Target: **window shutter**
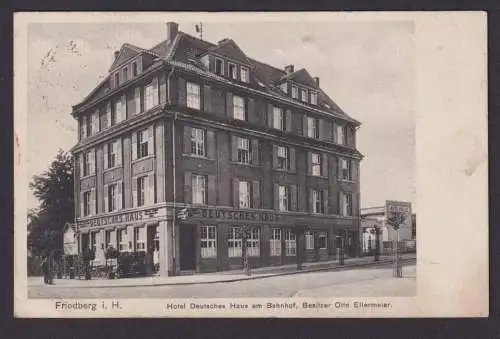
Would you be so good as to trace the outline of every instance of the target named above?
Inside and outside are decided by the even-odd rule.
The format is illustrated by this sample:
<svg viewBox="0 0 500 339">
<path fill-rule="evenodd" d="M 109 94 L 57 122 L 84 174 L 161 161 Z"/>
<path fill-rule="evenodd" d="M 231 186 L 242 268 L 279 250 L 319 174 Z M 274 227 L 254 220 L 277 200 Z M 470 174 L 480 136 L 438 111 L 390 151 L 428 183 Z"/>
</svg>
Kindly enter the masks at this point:
<svg viewBox="0 0 500 339">
<path fill-rule="evenodd" d="M 323 197 L 323 212 L 324 214 L 328 214 L 328 189 L 323 189 L 322 193 Z"/>
<path fill-rule="evenodd" d="M 257 118 L 255 112 L 255 100 L 252 98 L 248 98 L 246 107 L 247 109 L 247 119 L 249 122 L 253 122 L 258 123 Z"/>
<path fill-rule="evenodd" d="M 187 93 L 186 83 L 185 79 L 181 78 L 178 78 L 178 105 L 181 106 L 186 106 L 187 102 L 187 97 L 186 99 Z"/>
<path fill-rule="evenodd" d="M 215 159 L 216 155 L 216 151 L 215 132 L 212 130 L 208 130 L 206 131 L 207 137 L 207 157 L 210 159 Z"/>
<path fill-rule="evenodd" d="M 138 206 L 137 185 L 137 177 L 133 177 L 132 180 L 132 191 L 133 207 L 137 207 Z"/>
<path fill-rule="evenodd" d="M 108 128 L 111 127 L 112 121 L 112 114 L 111 101 L 108 101 L 106 104 L 106 112 L 107 126 Z"/>
<path fill-rule="evenodd" d="M 84 159 L 85 153 L 81 152 L 78 158 L 79 160 L 79 167 L 80 171 L 79 176 L 80 178 L 84 176 L 85 175 L 84 168 Z"/>
<path fill-rule="evenodd" d="M 252 185 L 252 207 L 255 208 L 261 208 L 260 195 L 260 185 L 259 181 L 253 181 Z"/>
<path fill-rule="evenodd" d="M 191 172 L 185 172 L 184 177 L 184 202 L 185 204 L 189 204 L 192 203 L 192 184 L 191 177 L 192 179 Z"/>
<path fill-rule="evenodd" d="M 132 134 L 132 160 L 136 160 L 137 158 L 137 148 L 138 150 L 137 143 L 137 134 L 138 133 L 134 132 Z"/>
<path fill-rule="evenodd" d="M 184 150 L 184 154 L 190 154 L 192 153 L 191 148 L 191 127 L 187 125 L 184 125 L 184 133 L 183 138 Z"/>
<path fill-rule="evenodd" d="M 273 160 L 273 164 L 272 162 L 273 169 L 277 169 L 278 167 L 278 145 L 274 144 L 273 145 L 273 150 L 272 154 Z"/>
<path fill-rule="evenodd" d="M 82 138 L 86 138 L 87 136 L 87 116 L 83 116 L 82 119 Z"/>
<path fill-rule="evenodd" d="M 312 152 L 308 151 L 307 154 L 307 174 L 312 175 Z"/>
<path fill-rule="evenodd" d="M 141 94 L 140 96 L 141 89 L 140 87 L 136 87 L 134 90 L 134 94 L 135 110 L 135 114 L 140 114 L 141 112 Z"/>
<path fill-rule="evenodd" d="M 82 192 L 81 191 L 79 196 L 80 198 L 79 204 L 80 202 L 80 217 L 84 217 L 84 193 Z"/>
<path fill-rule="evenodd" d="M 303 117 L 303 136 L 308 136 L 308 119 L 307 115 L 304 114 Z"/>
<path fill-rule="evenodd" d="M 290 208 L 292 211 L 296 211 L 298 210 L 298 206 L 297 202 L 298 198 L 297 191 L 297 185 L 289 185 L 290 195 Z"/>
<path fill-rule="evenodd" d="M 109 200 L 108 193 L 109 195 L 108 189 L 109 185 L 104 185 L 104 211 L 106 214 L 109 210 L 109 203 L 108 198 Z"/>
<path fill-rule="evenodd" d="M 108 159 L 109 149 L 109 144 L 107 143 L 103 145 L 104 161 L 104 169 L 110 168 L 109 167 Z"/>
<path fill-rule="evenodd" d="M 238 147 L 238 138 L 236 135 L 232 135 L 231 140 L 231 161 L 236 162 L 238 159 L 237 153 Z"/>
<path fill-rule="evenodd" d="M 95 187 L 91 189 L 91 215 L 95 215 L 96 213 L 96 192 Z"/>
<path fill-rule="evenodd" d="M 208 184 L 207 182 L 208 190 L 207 204 L 213 206 L 217 204 L 217 197 L 216 180 L 215 175 L 208 175 L 207 178 Z"/>
<path fill-rule="evenodd" d="M 292 113 L 290 109 L 286 109 L 285 117 L 286 131 L 288 132 L 292 132 Z"/>
<path fill-rule="evenodd" d="M 122 164 L 122 140 L 123 139 L 119 138 L 116 143 L 117 147 L 116 154 L 116 164 L 117 166 L 121 166 Z"/>
<path fill-rule="evenodd" d="M 267 113 L 267 121 L 268 127 L 273 128 L 274 126 L 273 106 L 272 104 L 268 104 Z"/>
<path fill-rule="evenodd" d="M 313 203 L 314 205 L 313 198 L 313 190 L 314 189 L 310 188 L 308 190 L 308 209 L 309 213 L 313 213 Z"/>
<path fill-rule="evenodd" d="M 119 210 L 123 208 L 123 181 L 119 181 L 117 185 L 117 201 L 116 206 L 117 204 L 117 209 Z"/>
<path fill-rule="evenodd" d="M 207 85 L 204 85 L 203 88 L 203 110 L 207 112 L 212 112 L 212 95 L 211 86 Z"/>
<path fill-rule="evenodd" d="M 257 139 L 252 139 L 251 151 L 252 153 L 251 160 L 253 165 L 259 165 L 260 160 L 259 155 L 259 140 Z"/>
<path fill-rule="evenodd" d="M 152 82 L 153 90 L 153 106 L 157 106 L 159 102 L 159 93 L 158 78 L 156 77 L 154 77 Z"/>
<path fill-rule="evenodd" d="M 228 92 L 226 94 L 226 115 L 231 118 L 234 118 L 233 105 L 233 97 L 232 93 Z"/>
<path fill-rule="evenodd" d="M 273 183 L 273 195 L 274 205 L 274 209 L 279 209 L 279 186 L 277 182 Z"/>
<path fill-rule="evenodd" d="M 147 198 L 147 205 L 153 205 L 155 202 L 155 179 L 154 172 L 153 174 L 149 174 L 147 178 L 147 190 L 146 194 Z"/>
<path fill-rule="evenodd" d="M 155 154 L 154 145 L 154 125 L 150 125 L 148 128 L 148 155 L 152 155 Z"/>
<path fill-rule="evenodd" d="M 233 180 L 233 205 L 235 208 L 239 208 L 239 179 L 235 178 Z"/>
<path fill-rule="evenodd" d="M 295 148 L 291 147 L 289 149 L 290 162 L 290 166 L 289 168 L 290 172 L 295 172 L 296 170 L 296 163 Z"/>
<path fill-rule="evenodd" d="M 328 176 L 328 154 L 325 154 L 325 153 L 321 155 L 321 175 L 324 176 Z"/>
</svg>

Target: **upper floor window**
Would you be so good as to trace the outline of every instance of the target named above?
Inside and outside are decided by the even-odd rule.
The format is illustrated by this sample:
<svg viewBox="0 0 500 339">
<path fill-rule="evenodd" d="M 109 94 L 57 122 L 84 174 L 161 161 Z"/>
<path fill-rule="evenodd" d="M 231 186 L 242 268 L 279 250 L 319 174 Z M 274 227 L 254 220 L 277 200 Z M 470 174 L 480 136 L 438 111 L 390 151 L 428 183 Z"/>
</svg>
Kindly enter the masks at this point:
<svg viewBox="0 0 500 339">
<path fill-rule="evenodd" d="M 206 156 L 205 137 L 205 130 L 197 128 L 191 128 L 191 153 L 192 155 L 201 156 Z"/>
<path fill-rule="evenodd" d="M 316 190 L 312 190 L 312 213 L 324 213 L 324 206 L 323 191 Z"/>
<path fill-rule="evenodd" d="M 85 127 L 86 136 L 88 137 L 92 136 L 92 131 L 93 119 L 93 115 L 91 115 L 84 119 L 85 124 L 84 129 Z"/>
<path fill-rule="evenodd" d="M 137 206 L 139 207 L 145 205 L 146 201 L 146 188 L 147 190 L 146 183 L 147 179 L 146 175 L 141 177 L 137 178 Z"/>
<path fill-rule="evenodd" d="M 293 99 L 297 99 L 298 97 L 298 87 L 294 86 L 292 86 L 292 97 Z"/>
<path fill-rule="evenodd" d="M 107 164 L 107 167 L 105 166 L 107 168 L 112 168 L 116 166 L 117 166 L 117 157 L 118 145 L 118 141 L 115 141 L 108 144 Z"/>
<path fill-rule="evenodd" d="M 245 107 L 245 102 L 243 98 L 235 95 L 233 97 L 233 115 L 235 119 L 242 120 L 246 120 Z"/>
<path fill-rule="evenodd" d="M 278 165 L 278 169 L 288 169 L 289 165 L 289 151 L 287 147 L 283 146 L 278 146 L 277 153 Z"/>
<path fill-rule="evenodd" d="M 155 93 L 155 87 L 153 83 L 149 83 L 145 88 L 144 107 L 146 111 L 152 108 L 157 105 L 158 105 L 158 93 Z"/>
<path fill-rule="evenodd" d="M 280 85 L 280 89 L 286 94 L 288 93 L 288 85 L 286 82 Z"/>
<path fill-rule="evenodd" d="M 191 179 L 192 191 L 192 203 L 195 204 L 206 204 L 206 177 L 202 175 L 192 175 Z"/>
<path fill-rule="evenodd" d="M 343 125 L 336 125 L 336 143 L 341 145 L 345 145 L 346 143 L 346 127 Z"/>
<path fill-rule="evenodd" d="M 84 158 L 83 160 L 84 162 L 83 171 L 84 169 L 83 174 L 84 176 L 91 175 L 95 173 L 94 156 L 94 152 L 89 150 L 84 153 Z"/>
<path fill-rule="evenodd" d="M 310 95 L 310 103 L 314 105 L 317 105 L 318 103 L 318 93 L 316 92 L 311 92 Z"/>
<path fill-rule="evenodd" d="M 303 89 L 301 91 L 301 99 L 303 102 L 307 102 L 308 101 L 307 98 L 307 90 Z"/>
<path fill-rule="evenodd" d="M 224 63 L 222 59 L 216 58 L 215 59 L 215 73 L 219 75 L 224 75 Z"/>
<path fill-rule="evenodd" d="M 118 87 L 120 83 L 120 77 L 118 72 L 116 72 L 114 78 L 115 76 L 115 86 Z"/>
<path fill-rule="evenodd" d="M 289 190 L 288 186 L 283 185 L 279 185 L 278 188 L 279 210 L 282 211 L 287 211 L 290 209 L 289 200 Z"/>
<path fill-rule="evenodd" d="M 353 215 L 352 202 L 352 193 L 350 192 L 341 192 L 342 204 L 342 215 L 345 216 L 351 216 Z"/>
<path fill-rule="evenodd" d="M 239 207 L 242 208 L 250 208 L 251 206 L 251 189 L 250 182 L 246 181 L 239 181 Z"/>
<path fill-rule="evenodd" d="M 320 176 L 321 174 L 321 158 L 320 154 L 316 153 L 312 153 L 311 156 L 311 174 L 314 176 Z"/>
<path fill-rule="evenodd" d="M 116 210 L 117 208 L 117 191 L 118 189 L 117 184 L 110 184 L 112 185 L 108 185 L 108 190 L 107 194 L 108 200 L 108 210 L 105 212 L 111 212 Z"/>
<path fill-rule="evenodd" d="M 134 62 L 132 64 L 132 76 L 135 76 L 133 77 L 137 76 L 138 72 L 137 64 L 138 63 Z"/>
<path fill-rule="evenodd" d="M 282 108 L 273 106 L 273 126 L 275 129 L 284 130 L 285 128 L 285 121 L 284 112 Z"/>
<path fill-rule="evenodd" d="M 91 214 L 91 192 L 89 191 L 83 193 L 83 216 L 87 216 Z"/>
<path fill-rule="evenodd" d="M 187 107 L 190 108 L 197 109 L 199 110 L 201 106 L 200 105 L 200 86 L 197 84 L 191 82 L 187 82 Z"/>
<path fill-rule="evenodd" d="M 237 79 L 237 69 L 236 65 L 232 63 L 228 63 L 228 75 L 233 79 Z"/>
<path fill-rule="evenodd" d="M 139 132 L 138 133 L 138 147 L 137 158 L 140 158 L 145 157 L 149 155 L 149 143 L 148 130 L 146 129 Z"/>
<path fill-rule="evenodd" d="M 123 70 L 123 80 L 124 82 L 128 80 L 128 69 L 126 66 Z"/>
<path fill-rule="evenodd" d="M 238 137 L 237 145 L 238 161 L 240 163 L 242 163 L 246 164 L 250 163 L 250 143 L 249 139 L 245 138 Z"/>
<path fill-rule="evenodd" d="M 307 120 L 307 136 L 313 138 L 318 138 L 319 136 L 319 128 L 318 119 L 316 118 L 308 117 Z"/>
<path fill-rule="evenodd" d="M 114 116 L 112 120 L 112 125 L 120 123 L 124 118 L 124 106 L 121 99 L 119 99 L 114 102 Z"/>
<path fill-rule="evenodd" d="M 340 179 L 345 180 L 352 180 L 352 174 L 351 161 L 346 159 L 342 159 L 341 157 L 340 162 Z"/>
<path fill-rule="evenodd" d="M 248 83 L 249 81 L 249 71 L 247 67 L 242 67 L 244 66 L 240 67 L 240 73 L 241 81 L 244 82 Z"/>
</svg>

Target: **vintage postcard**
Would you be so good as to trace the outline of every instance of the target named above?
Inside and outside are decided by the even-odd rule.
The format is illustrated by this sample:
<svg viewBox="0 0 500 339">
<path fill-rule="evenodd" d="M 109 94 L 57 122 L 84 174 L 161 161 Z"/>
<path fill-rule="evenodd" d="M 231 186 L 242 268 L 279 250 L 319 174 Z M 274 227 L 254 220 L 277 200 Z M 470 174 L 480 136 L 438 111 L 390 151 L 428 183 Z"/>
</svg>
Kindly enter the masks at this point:
<svg viewBox="0 0 500 339">
<path fill-rule="evenodd" d="M 15 152 L 15 317 L 483 317 L 488 315 L 487 77 L 486 16 L 483 12 L 273 13 L 17 13 L 14 18 Z"/>
</svg>

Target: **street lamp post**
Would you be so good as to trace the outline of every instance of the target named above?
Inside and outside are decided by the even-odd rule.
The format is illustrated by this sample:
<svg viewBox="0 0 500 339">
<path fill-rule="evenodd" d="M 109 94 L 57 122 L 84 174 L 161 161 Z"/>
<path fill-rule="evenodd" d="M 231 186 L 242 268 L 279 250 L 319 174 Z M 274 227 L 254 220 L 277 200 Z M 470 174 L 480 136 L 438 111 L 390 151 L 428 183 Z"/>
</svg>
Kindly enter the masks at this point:
<svg viewBox="0 0 500 339">
<path fill-rule="evenodd" d="M 380 260 L 380 230 L 378 226 L 376 225 L 374 226 L 375 242 L 374 261 L 376 261 L 376 262 Z"/>
</svg>

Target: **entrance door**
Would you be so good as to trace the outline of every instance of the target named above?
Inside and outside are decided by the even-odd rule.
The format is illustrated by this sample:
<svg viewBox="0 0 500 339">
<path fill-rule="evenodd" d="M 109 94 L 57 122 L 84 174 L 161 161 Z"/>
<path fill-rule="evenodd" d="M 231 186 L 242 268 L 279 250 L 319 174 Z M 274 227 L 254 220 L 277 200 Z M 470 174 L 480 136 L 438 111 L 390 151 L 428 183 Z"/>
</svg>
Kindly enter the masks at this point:
<svg viewBox="0 0 500 339">
<path fill-rule="evenodd" d="M 180 228 L 180 267 L 181 271 L 184 270 L 195 270 L 196 266 L 196 250 L 195 237 L 196 225 L 180 225 L 179 230 Z"/>
<path fill-rule="evenodd" d="M 81 254 L 84 250 L 89 248 L 89 234 L 87 233 L 83 233 L 85 234 L 81 234 L 81 246 L 83 246 L 79 249 L 80 251 Z"/>
</svg>

